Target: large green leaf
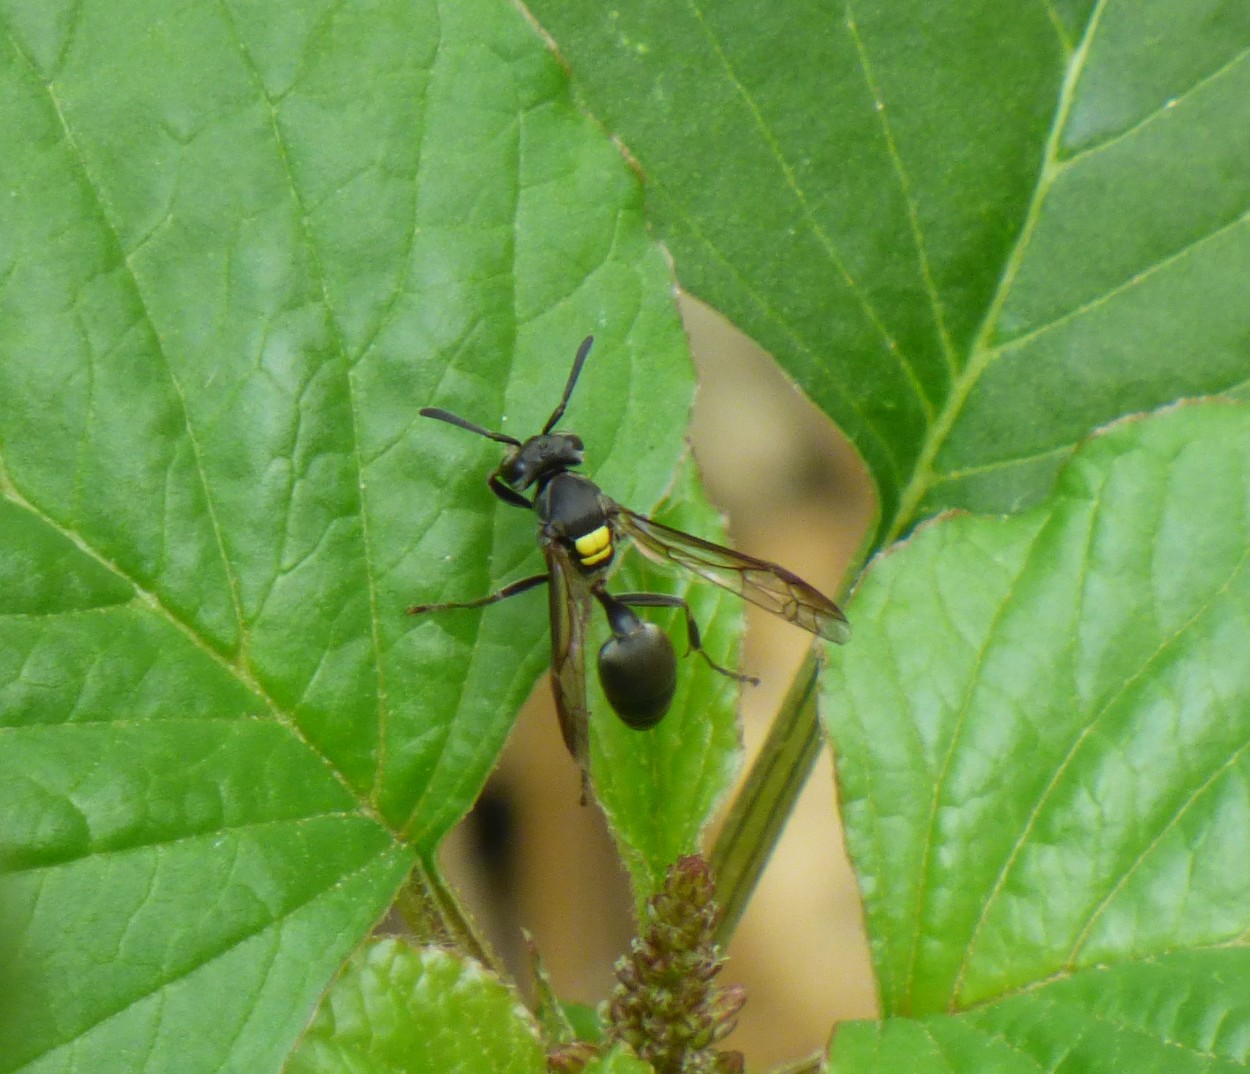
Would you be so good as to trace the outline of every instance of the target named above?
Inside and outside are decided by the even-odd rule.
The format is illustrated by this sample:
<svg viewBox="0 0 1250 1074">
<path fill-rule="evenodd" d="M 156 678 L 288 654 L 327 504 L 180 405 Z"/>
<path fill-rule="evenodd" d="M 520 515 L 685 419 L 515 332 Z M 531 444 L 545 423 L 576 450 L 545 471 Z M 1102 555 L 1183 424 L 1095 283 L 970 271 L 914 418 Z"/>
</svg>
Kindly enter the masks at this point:
<svg viewBox="0 0 1250 1074">
<path fill-rule="evenodd" d="M 348 965 L 334 985 L 285 1071 L 297 1074 L 546 1074 L 547 1066 L 535 1022 L 511 991 L 476 964 L 438 949 L 415 950 L 395 939 L 368 944 Z"/>
<path fill-rule="evenodd" d="M 477 595 L 539 567 L 531 517 L 496 502 L 483 483 L 499 446 L 416 415 L 427 402 L 521 434 L 539 428 L 561 391 L 575 347 L 589 331 L 598 339 L 569 415 L 588 439 L 595 471 L 622 501 L 648 509 L 671 481 L 693 388 L 666 263 L 644 231 L 638 183 L 614 145 L 569 104 L 564 71 L 514 6 L 493 1 L 198 5 L 12 0 L 0 7 L 0 771 L 0 934 L 5 935 L 0 1071 L 273 1071 L 338 965 L 386 908 L 408 870 L 468 808 L 493 764 L 517 707 L 548 660 L 542 598 L 417 623 L 403 613 L 410 602 Z M 569 808 L 576 808 L 578 776 L 569 762 Z"/>
<path fill-rule="evenodd" d="M 1250 1052 L 1245 997 L 1250 974 L 1250 954 L 1244 946 L 1167 954 L 1117 966 L 1082 970 L 980 1010 L 958 1015 L 849 1024 L 839 1028 L 829 1074 L 907 1074 L 919 1068 L 934 1074 L 1034 1074 L 1039 1070 L 1133 1072 L 1137 1074 L 1227 1074 L 1243 1070 Z"/>
<path fill-rule="evenodd" d="M 1027 1050 L 1034 1060 L 1078 1042 L 1102 1063 L 1086 1069 L 1167 1069 L 1175 1029 L 1183 1049 L 1245 1062 L 1250 968 L 1243 945 L 1250 928 L 1250 866 L 1243 851 L 1250 831 L 1250 409 L 1211 402 L 1121 424 L 1080 448 L 1048 500 L 1011 520 L 948 516 L 872 565 L 857 595 L 857 641 L 828 675 L 827 710 L 836 741 L 848 840 L 862 887 L 883 1009 L 887 1016 L 975 1010 L 944 1029 L 885 1028 L 883 1040 L 930 1041 L 930 1032 L 975 1037 L 978 1060 L 952 1069 L 998 1069 L 986 1057 L 1005 1045 Z M 1152 1054 L 1150 1065 L 1111 1061 L 1120 1048 Z"/>
<path fill-rule="evenodd" d="M 702 830 L 736 772 L 740 743 L 735 704 L 743 686 L 716 671 L 693 652 L 679 661 L 677 690 L 670 711 L 656 727 L 639 733 L 608 715 L 594 723 L 592 742 L 597 792 L 634 882 L 635 903 L 639 909 L 660 887 L 672 863 L 684 855 L 699 852 Z M 612 590 L 676 594 L 687 600 L 699 629 L 704 653 L 722 667 L 736 668 L 737 644 L 743 621 L 741 599 L 715 586 L 690 582 L 692 575 L 675 576 L 632 554 L 613 579 Z M 711 539 L 724 540 L 720 519 L 698 491 L 693 467 L 687 463 L 657 517 L 664 524 Z M 648 612 L 648 617 L 668 627 L 679 656 L 686 650 L 686 629 L 680 612 Z M 592 710 L 606 714 L 611 711 L 596 682 L 591 681 Z"/>
<path fill-rule="evenodd" d="M 674 4 L 627 0 L 594 19 L 577 0 L 532 0 L 531 7 L 558 43 L 591 110 L 622 137 L 647 178 L 649 208 L 684 284 L 765 345 L 851 437 L 872 471 L 882 499 L 882 532 L 898 532 L 940 506 L 1011 509 L 1042 496 L 1071 446 L 1098 424 L 1190 394 L 1215 393 L 1245 384 L 1249 312 L 1242 284 L 1249 270 L 1250 144 L 1250 9 L 1235 0 L 1068 0 L 1054 5 L 992 0 L 936 5 L 926 0 L 842 3 L 796 0 L 762 8 L 751 0 Z"/>
</svg>

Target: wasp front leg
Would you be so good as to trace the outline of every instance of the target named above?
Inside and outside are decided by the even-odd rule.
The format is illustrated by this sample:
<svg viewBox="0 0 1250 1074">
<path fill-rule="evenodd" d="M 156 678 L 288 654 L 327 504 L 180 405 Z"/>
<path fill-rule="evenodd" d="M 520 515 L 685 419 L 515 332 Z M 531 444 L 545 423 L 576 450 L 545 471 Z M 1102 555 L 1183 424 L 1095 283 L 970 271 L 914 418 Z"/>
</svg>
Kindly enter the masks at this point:
<svg viewBox="0 0 1250 1074">
<path fill-rule="evenodd" d="M 545 573 L 525 578 L 510 584 L 487 596 L 468 601 L 415 605 L 409 606 L 406 610 L 408 615 L 415 615 L 433 611 L 479 608 L 495 603 L 549 582 L 549 575 Z"/>
<path fill-rule="evenodd" d="M 496 471 L 491 474 L 488 479 L 488 484 L 492 492 L 502 501 L 516 507 L 532 510 L 534 506 L 534 502 L 506 484 Z"/>
</svg>

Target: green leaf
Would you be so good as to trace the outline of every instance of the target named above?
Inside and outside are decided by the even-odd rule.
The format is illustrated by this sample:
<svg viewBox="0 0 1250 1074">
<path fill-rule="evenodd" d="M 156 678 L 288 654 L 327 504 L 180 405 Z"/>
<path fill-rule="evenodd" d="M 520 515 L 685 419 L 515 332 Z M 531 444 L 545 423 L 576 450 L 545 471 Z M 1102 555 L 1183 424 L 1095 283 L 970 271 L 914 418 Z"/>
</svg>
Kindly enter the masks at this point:
<svg viewBox="0 0 1250 1074">
<path fill-rule="evenodd" d="M 591 331 L 598 339 L 569 416 L 587 436 L 596 470 L 626 503 L 649 508 L 671 480 L 693 387 L 666 262 L 645 231 L 638 183 L 616 147 L 569 103 L 564 71 L 520 12 L 506 2 L 330 4 L 317 0 L 270 6 L 10 0 L 0 11 L 0 570 L 0 934 L 8 934 L 0 1071 L 275 1071 L 334 971 L 386 909 L 417 856 L 426 857 L 476 797 L 524 696 L 547 661 L 546 610 L 539 596 L 480 614 L 411 620 L 403 610 L 415 601 L 478 595 L 538 567 L 532 519 L 495 501 L 483 484 L 498 445 L 417 417 L 422 404 L 442 405 L 497 429 L 537 430 L 558 398 L 576 345 Z"/>
<path fill-rule="evenodd" d="M 1017 1036 L 1052 1004 L 1064 1007 L 1087 1046 L 1097 1053 L 1099 981 L 1117 982 L 1124 1010 L 1111 1021 L 1137 1019 L 1155 1054 L 1166 1055 L 1165 1017 L 1220 1021 L 1221 996 L 1250 990 L 1250 965 L 1239 948 L 1250 925 L 1250 870 L 1240 849 L 1250 837 L 1250 618 L 1250 409 L 1215 403 L 1183 406 L 1150 418 L 1121 423 L 1081 447 L 1044 503 L 1010 520 L 953 516 L 930 525 L 872 565 L 856 597 L 856 639 L 829 673 L 824 703 L 836 742 L 848 842 L 859 875 L 884 1013 L 916 1016 L 981 1007 L 950 1032 Z M 1130 996 L 1206 975 L 1209 991 L 1177 989 L 1172 1007 L 1149 1016 Z M 1245 1006 L 1241 1003 L 1226 1044 L 1193 1043 L 1197 1050 L 1244 1054 Z M 1078 1031 L 1054 1028 L 1054 1047 L 1070 1045 Z M 1149 1069 L 1118 1062 L 1097 1069 Z"/>
<path fill-rule="evenodd" d="M 668 869 L 680 856 L 700 851 L 700 834 L 736 773 L 741 743 L 735 712 L 741 688 L 751 689 L 715 671 L 698 654 L 690 653 L 680 660 L 677 690 L 670 711 L 656 727 L 642 732 L 631 729 L 613 715 L 594 675 L 593 654 L 599 649 L 596 639 L 588 658 L 593 713 L 592 755 L 596 789 L 634 883 L 635 902 L 638 908 L 661 887 Z M 674 593 L 688 600 L 707 655 L 722 667 L 735 668 L 743 618 L 742 600 L 718 587 L 692 581 L 692 576 L 656 568 L 633 551 L 611 581 L 611 590 Z M 725 539 L 721 520 L 699 492 L 693 467 L 688 460 L 656 520 L 721 544 Z M 679 657 L 686 649 L 685 623 L 681 612 L 648 612 L 648 618 L 668 628 Z M 597 635 L 607 633 L 596 616 Z"/>
<path fill-rule="evenodd" d="M 619 1045 L 611 1050 L 607 1055 L 593 1061 L 585 1068 L 584 1074 L 652 1074 L 653 1068 L 647 1063 L 633 1056 L 624 1045 Z"/>
<path fill-rule="evenodd" d="M 576 0 L 532 0 L 530 6 L 566 56 L 588 106 L 628 147 L 647 179 L 648 208 L 685 287 L 724 313 L 770 351 L 852 439 L 868 464 L 881 495 L 881 534 L 897 533 L 944 506 L 1010 510 L 1043 496 L 1074 444 L 1099 424 L 1185 396 L 1244 387 L 1248 309 L 1241 288 L 1250 266 L 1245 216 L 1250 199 L 1247 134 L 1250 129 L 1250 12 L 1223 0 L 1105 4 L 1076 0 L 1050 5 L 981 0 L 938 7 L 924 0 L 838 4 L 799 0 L 761 10 L 752 0 L 676 5 L 629 0 L 592 19 Z"/>
<path fill-rule="evenodd" d="M 846 1025 L 839 1030 L 831 1054 L 830 1074 L 905 1074 L 919 1067 L 931 1072 L 1033 1074 L 1039 1069 L 1131 1071 L 1147 1074 L 1209 1074 L 1244 1070 L 1249 1050 L 1246 1043 L 1250 1022 L 1245 1005 L 1246 983 L 1250 978 L 1250 954 L 1243 946 L 1166 954 L 1118 966 L 1087 969 L 969 1014 Z"/>
<path fill-rule="evenodd" d="M 438 949 L 413 950 L 400 940 L 389 939 L 365 945 L 333 986 L 285 1070 L 290 1074 L 524 1074 L 546 1074 L 547 1066 L 535 1023 L 511 991 L 476 964 Z"/>
</svg>

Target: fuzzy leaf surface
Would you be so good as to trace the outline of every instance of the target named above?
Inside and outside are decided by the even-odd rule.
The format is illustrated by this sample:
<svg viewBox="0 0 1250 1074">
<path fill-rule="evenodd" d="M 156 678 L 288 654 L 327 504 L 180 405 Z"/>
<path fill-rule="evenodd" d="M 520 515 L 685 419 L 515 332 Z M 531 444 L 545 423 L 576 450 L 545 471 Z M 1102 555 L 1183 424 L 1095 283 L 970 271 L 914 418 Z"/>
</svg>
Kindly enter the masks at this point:
<svg viewBox="0 0 1250 1074">
<path fill-rule="evenodd" d="M 1084 969 L 1024 994 L 963 1014 L 887 1020 L 879 1024 L 851 1023 L 840 1027 L 832 1052 L 829 1074 L 906 1074 L 919 1068 L 941 1074 L 1031 1074 L 1039 1069 L 1108 1072 L 1131 1070 L 1148 1074 L 1231 1074 L 1244 1069 L 1250 1050 L 1250 1013 L 1245 998 L 1250 972 L 1250 952 L 1239 946 L 1167 954 L 1121 965 Z"/>
<path fill-rule="evenodd" d="M 416 950 L 396 938 L 370 943 L 350 961 L 328 994 L 286 1069 L 287 1074 L 359 1074 L 366 1071 L 413 1074 L 545 1074 L 547 1065 L 534 1020 L 512 992 L 478 965 L 436 948 Z"/>
<path fill-rule="evenodd" d="M 275 1072 L 342 961 L 385 911 L 415 859 L 427 856 L 478 795 L 522 700 L 547 662 L 546 615 L 519 600 L 492 612 L 413 621 L 403 610 L 413 602 L 476 596 L 539 567 L 532 518 L 493 499 L 483 483 L 500 446 L 416 414 L 427 403 L 521 435 L 538 429 L 560 395 L 576 345 L 591 332 L 598 340 L 569 417 L 592 440 L 594 465 L 625 503 L 649 510 L 672 479 L 693 387 L 666 263 L 644 230 L 639 186 L 616 148 L 570 104 L 564 70 L 514 6 L 489 0 L 341 5 L 309 0 L 276 6 L 14 1 L 0 5 L 0 533 L 0 1037 L 0 1072 Z"/>
<path fill-rule="evenodd" d="M 1244 1061 L 1250 1031 L 1247 887 L 1250 871 L 1239 849 L 1250 836 L 1250 572 L 1250 411 L 1240 404 L 1206 403 L 1121 423 L 1081 446 L 1045 502 L 1011 519 L 956 516 L 940 519 L 873 564 L 858 592 L 857 642 L 829 672 L 825 699 L 829 727 L 839 747 L 839 775 L 849 847 L 860 878 L 884 1014 L 927 1018 L 909 1028 L 888 1022 L 879 1030 L 882 1047 L 919 1046 L 938 1032 L 975 1038 L 979 1056 L 1008 1044 L 1047 1067 L 1041 1048 L 1085 1047 L 1099 1069 L 1168 1069 L 1174 1036 L 1202 1062 Z M 1111 1060 L 1123 1047 L 1153 1057 L 1142 1065 Z M 866 1037 L 839 1034 L 835 1053 Z M 950 1021 L 926 1016 L 969 1011 Z"/>
<path fill-rule="evenodd" d="M 626 0 L 594 19 L 575 0 L 535 0 L 529 5 L 567 58 L 588 107 L 627 145 L 647 179 L 648 208 L 686 286 L 761 343 L 854 441 L 878 486 L 882 535 L 904 532 L 923 516 L 952 505 L 988 511 L 1015 509 L 1044 495 L 1062 461 L 1089 431 L 1119 416 L 1190 396 L 1244 389 L 1250 312 L 1241 287 L 1250 266 L 1250 61 L 1250 8 L 1228 0 L 1070 0 L 1044 5 L 991 0 L 936 6 L 926 0 L 796 1 L 762 9 L 750 0 L 674 4 Z"/>
</svg>

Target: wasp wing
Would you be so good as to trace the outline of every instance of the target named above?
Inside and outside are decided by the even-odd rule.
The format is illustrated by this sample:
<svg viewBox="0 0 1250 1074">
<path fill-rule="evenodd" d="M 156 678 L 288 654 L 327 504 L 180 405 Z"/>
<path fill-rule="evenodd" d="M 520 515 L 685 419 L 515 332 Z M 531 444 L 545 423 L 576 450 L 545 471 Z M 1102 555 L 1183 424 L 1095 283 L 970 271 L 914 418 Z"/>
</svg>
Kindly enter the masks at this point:
<svg viewBox="0 0 1250 1074">
<path fill-rule="evenodd" d="M 589 799 L 589 717 L 585 678 L 584 647 L 586 626 L 590 611 L 590 593 L 561 544 L 554 540 L 543 545 L 549 572 L 549 609 L 552 655 L 552 687 L 561 729 L 566 746 L 581 770 L 583 804 Z"/>
<path fill-rule="evenodd" d="M 844 614 L 834 602 L 797 576 L 779 565 L 719 546 L 657 522 L 614 503 L 610 506 L 612 519 L 622 533 L 632 538 L 642 553 L 655 562 L 681 566 L 810 632 L 840 645 L 850 639 L 850 627 Z"/>
</svg>

